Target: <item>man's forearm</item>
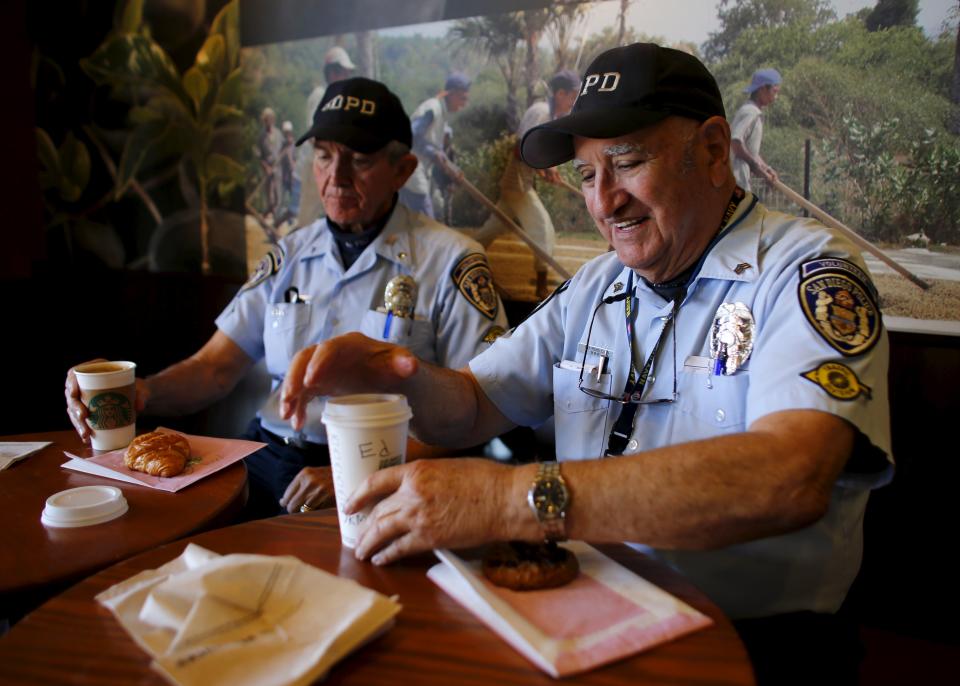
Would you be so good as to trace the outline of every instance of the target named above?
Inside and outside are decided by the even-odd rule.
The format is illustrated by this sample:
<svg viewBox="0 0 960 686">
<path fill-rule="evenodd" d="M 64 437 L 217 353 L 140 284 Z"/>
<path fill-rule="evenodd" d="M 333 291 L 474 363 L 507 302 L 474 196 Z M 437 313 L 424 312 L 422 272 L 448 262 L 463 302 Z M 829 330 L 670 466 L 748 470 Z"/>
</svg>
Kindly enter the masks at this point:
<svg viewBox="0 0 960 686">
<path fill-rule="evenodd" d="M 814 522 L 826 512 L 836 479 L 852 446 L 852 429 L 839 418 L 813 411 L 800 411 L 760 420 L 751 431 L 656 449 L 633 456 L 614 458 L 563 462 L 562 471 L 573 502 L 567 516 L 567 536 L 596 542 L 635 541 L 665 549 L 710 549 L 795 530 Z M 520 499 L 532 478 L 530 469 L 516 471 L 511 489 Z M 513 534 L 519 537 L 528 532 L 529 522 L 517 521 Z"/>
<path fill-rule="evenodd" d="M 237 381 L 227 378 L 209 365 L 192 357 L 175 364 L 144 380 L 149 393 L 144 413 L 165 416 L 188 414 L 201 410 L 227 395 Z"/>
<path fill-rule="evenodd" d="M 414 435 L 424 443 L 447 446 L 453 448 L 463 448 L 481 444 L 504 430 L 504 425 L 499 420 L 507 421 L 495 409 L 491 412 L 492 405 L 467 369 L 453 370 L 420 363 L 417 373 L 403 382 L 400 391 L 408 397 L 414 412 L 411 428 Z"/>
</svg>

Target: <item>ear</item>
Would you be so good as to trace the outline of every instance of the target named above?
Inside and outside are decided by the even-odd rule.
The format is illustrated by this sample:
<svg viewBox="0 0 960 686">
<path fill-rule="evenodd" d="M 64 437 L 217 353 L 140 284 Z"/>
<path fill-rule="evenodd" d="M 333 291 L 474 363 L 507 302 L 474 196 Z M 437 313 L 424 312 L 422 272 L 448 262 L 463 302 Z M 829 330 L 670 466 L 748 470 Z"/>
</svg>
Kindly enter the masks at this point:
<svg viewBox="0 0 960 686">
<path fill-rule="evenodd" d="M 729 154 L 731 139 L 729 125 L 725 118 L 718 116 L 713 116 L 701 124 L 699 132 L 703 146 L 707 153 L 708 159 L 708 173 L 712 184 L 718 188 L 724 185 L 728 180 L 731 173 Z"/>
<path fill-rule="evenodd" d="M 394 164 L 394 191 L 397 191 L 404 186 L 405 183 L 414 172 L 419 162 L 417 157 L 411 153 L 407 153 Z"/>
</svg>

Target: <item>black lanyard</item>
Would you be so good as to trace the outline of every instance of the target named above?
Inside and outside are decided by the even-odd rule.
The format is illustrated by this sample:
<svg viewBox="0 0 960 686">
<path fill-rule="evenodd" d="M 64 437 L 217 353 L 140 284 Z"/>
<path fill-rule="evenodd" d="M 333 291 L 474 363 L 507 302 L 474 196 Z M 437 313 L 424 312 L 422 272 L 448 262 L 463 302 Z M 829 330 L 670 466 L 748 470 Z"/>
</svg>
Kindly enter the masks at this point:
<svg viewBox="0 0 960 686">
<path fill-rule="evenodd" d="M 636 308 L 632 304 L 635 297 L 633 290 L 633 270 L 629 274 L 625 304 L 625 315 L 628 344 L 631 355 L 630 371 L 624 390 L 624 398 L 633 396 L 639 401 L 648 379 L 654 361 L 660 350 L 668 328 L 675 325 L 675 320 L 680 304 L 685 297 L 688 286 L 697 276 L 708 254 L 719 241 L 730 219 L 745 196 L 745 192 L 737 186 L 730 199 L 715 236 L 705 249 L 679 291 L 673 298 L 671 313 L 665 320 L 656 342 L 639 375 L 635 377 L 635 366 L 633 362 L 633 327 L 636 317 Z M 609 436 L 605 456 L 618 456 L 623 454 L 632 433 L 639 402 L 629 402 L 623 405 Z"/>
</svg>

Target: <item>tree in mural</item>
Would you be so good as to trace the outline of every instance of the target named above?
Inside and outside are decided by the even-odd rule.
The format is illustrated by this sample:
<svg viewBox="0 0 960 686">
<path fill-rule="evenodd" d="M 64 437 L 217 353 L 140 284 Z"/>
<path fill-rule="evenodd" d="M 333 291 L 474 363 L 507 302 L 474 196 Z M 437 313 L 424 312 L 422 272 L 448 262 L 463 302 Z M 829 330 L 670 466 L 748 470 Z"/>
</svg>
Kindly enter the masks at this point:
<svg viewBox="0 0 960 686">
<path fill-rule="evenodd" d="M 804 26 L 811 32 L 836 19 L 836 15 L 828 0 L 720 0 L 717 13 L 721 29 L 712 33 L 704 45 L 704 54 L 709 61 L 716 61 L 728 54 L 742 33 L 751 29 L 765 29 L 792 24 Z"/>
<path fill-rule="evenodd" d="M 514 129 L 519 121 L 517 92 L 522 76 L 522 70 L 519 61 L 520 45 L 524 38 L 523 21 L 520 13 L 506 13 L 501 14 L 458 20 L 450 30 L 450 35 L 461 44 L 458 49 L 472 50 L 493 61 L 502 75 L 506 89 L 505 109 L 508 125 Z"/>
<path fill-rule="evenodd" d="M 877 4 L 867 15 L 864 23 L 868 30 L 875 31 L 891 28 L 897 26 L 915 26 L 918 13 L 918 0 L 878 0 Z"/>
</svg>

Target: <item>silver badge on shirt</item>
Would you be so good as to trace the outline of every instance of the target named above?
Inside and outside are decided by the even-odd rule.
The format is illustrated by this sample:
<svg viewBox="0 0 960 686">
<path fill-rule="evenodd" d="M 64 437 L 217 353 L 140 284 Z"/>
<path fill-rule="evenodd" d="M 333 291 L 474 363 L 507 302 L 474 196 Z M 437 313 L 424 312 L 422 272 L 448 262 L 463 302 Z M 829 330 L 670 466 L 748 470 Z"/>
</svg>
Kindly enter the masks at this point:
<svg viewBox="0 0 960 686">
<path fill-rule="evenodd" d="M 713 375 L 730 375 L 734 373 L 746 363 L 752 351 L 756 326 L 752 313 L 744 303 L 723 303 L 718 308 L 711 327 L 710 354 L 714 362 Z"/>
<path fill-rule="evenodd" d="M 384 301 L 385 309 L 396 317 L 407 318 L 413 315 L 415 307 L 417 288 L 415 280 L 410 275 L 398 275 L 391 279 L 386 286 L 384 294 Z"/>
</svg>

